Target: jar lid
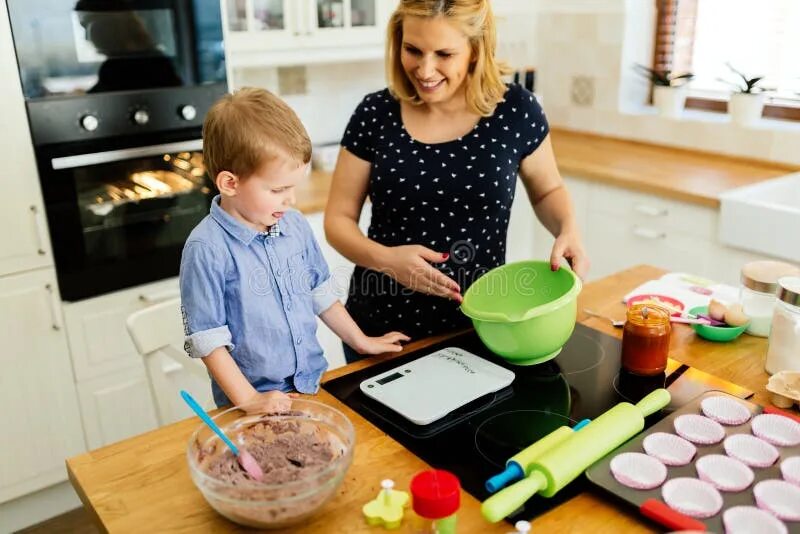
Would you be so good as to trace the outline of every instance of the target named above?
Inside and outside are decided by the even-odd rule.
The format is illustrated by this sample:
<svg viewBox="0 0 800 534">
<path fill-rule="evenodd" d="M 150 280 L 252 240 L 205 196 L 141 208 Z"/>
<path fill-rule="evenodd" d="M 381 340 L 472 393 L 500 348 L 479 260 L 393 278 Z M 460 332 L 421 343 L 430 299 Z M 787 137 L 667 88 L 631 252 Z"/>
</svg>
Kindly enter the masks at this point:
<svg viewBox="0 0 800 534">
<path fill-rule="evenodd" d="M 800 269 L 794 265 L 783 262 L 773 261 L 755 261 L 746 264 L 742 267 L 740 279 L 743 286 L 757 292 L 775 294 L 778 288 L 777 283 L 778 279 L 785 276 L 800 276 Z"/>
<path fill-rule="evenodd" d="M 778 283 L 779 287 L 777 295 L 778 299 L 791 305 L 800 307 L 800 276 L 787 276 L 779 279 Z"/>
<path fill-rule="evenodd" d="M 449 517 L 457 511 L 460 505 L 460 484 L 458 478 L 450 472 L 443 470 L 426 470 L 415 475 L 411 481 L 410 486 L 413 510 L 419 515 L 428 519 L 439 519 Z"/>
</svg>

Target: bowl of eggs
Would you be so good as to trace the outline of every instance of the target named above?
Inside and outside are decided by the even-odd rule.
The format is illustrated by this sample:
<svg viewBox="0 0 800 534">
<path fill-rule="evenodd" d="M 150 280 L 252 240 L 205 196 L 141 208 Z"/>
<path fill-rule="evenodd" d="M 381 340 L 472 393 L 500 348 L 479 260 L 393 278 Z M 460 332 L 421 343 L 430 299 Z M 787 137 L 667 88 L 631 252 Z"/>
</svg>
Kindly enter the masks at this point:
<svg viewBox="0 0 800 534">
<path fill-rule="evenodd" d="M 714 342 L 726 342 L 734 340 L 740 336 L 749 326 L 750 320 L 743 311 L 741 304 L 733 304 L 728 306 L 718 301 L 712 299 L 708 306 L 700 306 L 690 309 L 688 313 L 692 316 L 701 317 L 705 316 L 715 321 L 724 323 L 720 325 L 692 324 L 691 326 L 700 337 Z"/>
</svg>

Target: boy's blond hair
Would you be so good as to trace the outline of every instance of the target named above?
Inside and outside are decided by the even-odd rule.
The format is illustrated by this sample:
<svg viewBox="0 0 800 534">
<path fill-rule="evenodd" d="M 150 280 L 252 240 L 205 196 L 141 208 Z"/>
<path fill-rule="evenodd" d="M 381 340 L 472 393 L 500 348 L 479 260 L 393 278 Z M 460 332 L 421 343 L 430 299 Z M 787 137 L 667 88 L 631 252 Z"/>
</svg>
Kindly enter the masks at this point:
<svg viewBox="0 0 800 534">
<path fill-rule="evenodd" d="M 304 127 L 294 111 L 279 98 L 265 89 L 246 87 L 222 97 L 209 109 L 203 125 L 203 158 L 209 175 L 213 181 L 221 171 L 228 171 L 242 179 L 251 176 L 267 161 L 280 157 L 287 157 L 305 164 L 311 160 L 311 142 Z"/>
<path fill-rule="evenodd" d="M 511 72 L 510 67 L 495 60 L 496 40 L 496 28 L 495 21 L 489 0 L 401 0 L 397 8 L 392 15 L 387 29 L 386 66 L 389 91 L 398 99 L 415 104 L 422 103 L 412 83 L 408 78 L 401 63 L 401 56 L 403 36 L 402 26 L 404 18 L 409 16 L 427 18 L 442 16 L 451 21 L 455 22 L 468 38 L 472 54 L 472 62 L 465 82 L 467 104 L 472 112 L 482 116 L 491 116 L 497 104 L 503 100 L 506 87 L 501 77 Z"/>
</svg>

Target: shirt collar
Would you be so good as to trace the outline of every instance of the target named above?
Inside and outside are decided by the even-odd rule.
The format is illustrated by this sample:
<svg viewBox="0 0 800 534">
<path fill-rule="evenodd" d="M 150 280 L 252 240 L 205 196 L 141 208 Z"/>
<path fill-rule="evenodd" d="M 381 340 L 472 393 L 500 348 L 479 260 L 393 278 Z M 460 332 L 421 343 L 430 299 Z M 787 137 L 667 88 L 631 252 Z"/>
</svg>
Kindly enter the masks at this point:
<svg viewBox="0 0 800 534">
<path fill-rule="evenodd" d="M 259 236 L 270 237 L 277 237 L 283 235 L 288 235 L 285 229 L 286 224 L 282 224 L 278 221 L 264 232 L 259 232 L 249 227 L 236 219 L 220 207 L 220 195 L 216 195 L 211 201 L 210 215 L 219 225 L 231 235 L 246 245 L 250 244 L 252 240 Z"/>
</svg>

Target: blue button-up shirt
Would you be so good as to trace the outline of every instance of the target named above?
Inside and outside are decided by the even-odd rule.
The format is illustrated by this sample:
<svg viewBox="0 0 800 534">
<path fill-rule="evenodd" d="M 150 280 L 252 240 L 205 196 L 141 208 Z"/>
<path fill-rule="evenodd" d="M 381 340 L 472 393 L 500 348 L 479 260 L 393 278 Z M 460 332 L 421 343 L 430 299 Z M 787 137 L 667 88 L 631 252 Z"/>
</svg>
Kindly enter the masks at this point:
<svg viewBox="0 0 800 534">
<path fill-rule="evenodd" d="M 278 224 L 262 234 L 239 222 L 221 208 L 218 195 L 212 202 L 210 212 L 191 233 L 183 249 L 180 271 L 180 283 L 185 333 L 185 348 L 190 357 L 205 357 L 218 347 L 226 347 L 249 382 L 259 391 L 275 390 L 317 393 L 321 376 L 328 366 L 316 337 L 316 316 L 330 307 L 338 299 L 331 286 L 329 270 L 307 221 L 298 211 L 287 211 Z M 220 406 L 231 403 L 213 379 L 212 390 L 216 404 Z"/>
</svg>

